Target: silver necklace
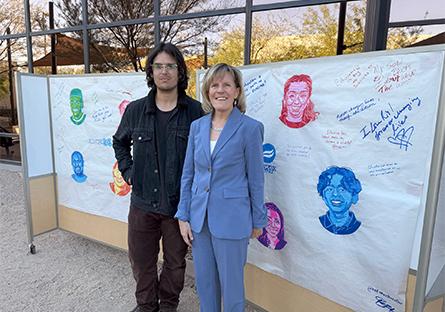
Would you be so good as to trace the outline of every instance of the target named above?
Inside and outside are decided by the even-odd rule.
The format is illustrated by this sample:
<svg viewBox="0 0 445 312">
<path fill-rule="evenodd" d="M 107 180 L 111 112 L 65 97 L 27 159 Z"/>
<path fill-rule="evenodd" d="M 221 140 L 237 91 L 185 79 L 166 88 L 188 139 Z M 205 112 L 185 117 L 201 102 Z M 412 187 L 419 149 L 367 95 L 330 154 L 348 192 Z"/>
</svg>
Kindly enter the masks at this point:
<svg viewBox="0 0 445 312">
<path fill-rule="evenodd" d="M 211 129 L 217 132 L 220 132 L 224 129 L 222 128 L 216 128 L 212 126 L 211 125 Z"/>
</svg>

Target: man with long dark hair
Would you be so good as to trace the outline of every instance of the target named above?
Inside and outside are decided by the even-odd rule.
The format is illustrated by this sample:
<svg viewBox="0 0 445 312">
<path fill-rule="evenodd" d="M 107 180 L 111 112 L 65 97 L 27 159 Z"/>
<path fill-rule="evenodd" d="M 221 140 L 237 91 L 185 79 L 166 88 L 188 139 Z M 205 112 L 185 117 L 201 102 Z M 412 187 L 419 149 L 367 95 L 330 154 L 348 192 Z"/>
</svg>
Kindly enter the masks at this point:
<svg viewBox="0 0 445 312">
<path fill-rule="evenodd" d="M 179 301 L 179 295 L 183 288 L 187 247 L 182 239 L 177 222 L 173 217 L 176 213 L 179 200 L 180 181 L 187 143 L 190 125 L 192 121 L 202 116 L 203 112 L 200 103 L 187 96 L 185 92 L 188 82 L 187 69 L 183 56 L 176 46 L 169 43 L 161 43 L 152 50 L 147 57 L 146 73 L 148 85 L 151 89 L 148 95 L 129 104 L 125 111 L 117 131 L 113 138 L 113 146 L 119 169 L 126 182 L 132 186 L 131 202 L 128 220 L 128 240 L 129 256 L 136 283 L 136 293 L 137 307 L 132 311 L 159 311 L 164 312 L 176 311 Z M 157 266 L 159 250 L 159 242 L 162 237 L 163 267 L 158 279 Z M 131 145 L 133 150 L 131 155 Z"/>
</svg>

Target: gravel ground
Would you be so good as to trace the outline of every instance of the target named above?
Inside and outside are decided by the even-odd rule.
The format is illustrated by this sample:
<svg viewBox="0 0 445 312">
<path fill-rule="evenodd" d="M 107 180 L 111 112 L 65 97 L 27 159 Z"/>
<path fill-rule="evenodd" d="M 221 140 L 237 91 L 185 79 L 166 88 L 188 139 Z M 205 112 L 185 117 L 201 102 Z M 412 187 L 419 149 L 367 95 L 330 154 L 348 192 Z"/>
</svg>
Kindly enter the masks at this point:
<svg viewBox="0 0 445 312">
<path fill-rule="evenodd" d="M 109 247 L 61 230 L 57 230 L 34 237 L 37 254 L 31 255 L 28 249 L 22 177 L 19 172 L 0 169 L 0 312 L 19 311 L 96 311 L 100 312 L 129 311 L 136 305 L 133 294 L 135 286 L 126 252 Z M 197 312 L 199 304 L 194 287 L 194 277 L 186 276 L 185 286 L 181 296 L 178 312 Z M 252 312 L 260 311 L 248 306 L 245 311 Z"/>
</svg>

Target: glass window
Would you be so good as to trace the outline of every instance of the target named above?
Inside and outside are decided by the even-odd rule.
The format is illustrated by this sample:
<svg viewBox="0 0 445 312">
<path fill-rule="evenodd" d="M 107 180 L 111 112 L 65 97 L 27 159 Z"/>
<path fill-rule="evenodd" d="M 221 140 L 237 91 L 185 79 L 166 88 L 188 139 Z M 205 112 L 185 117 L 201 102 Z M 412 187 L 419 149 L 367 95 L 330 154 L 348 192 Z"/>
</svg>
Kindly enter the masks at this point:
<svg viewBox="0 0 445 312">
<path fill-rule="evenodd" d="M 138 19 L 153 16 L 153 11 L 154 9 L 152 0 L 131 1 L 111 0 L 96 0 L 92 1 L 88 1 L 89 24 L 104 23 L 108 23 L 116 21 Z M 73 0 L 63 0 L 69 2 Z"/>
<path fill-rule="evenodd" d="M 420 1 L 416 0 L 391 0 L 390 22 L 406 21 L 411 20 L 417 20 L 430 19 L 445 18 L 445 4 L 443 0 L 424 0 Z"/>
<path fill-rule="evenodd" d="M 429 26 L 412 26 L 410 27 L 390 28 L 388 32 L 387 43 L 387 49 L 395 49 L 423 45 L 438 44 L 443 43 L 443 36 L 439 36 L 443 31 L 435 31 L 433 27 Z"/>
<path fill-rule="evenodd" d="M 0 35 L 6 34 L 6 28 L 9 26 L 11 34 L 16 34 L 25 32 L 24 9 L 23 5 L 24 1 L 20 1 L 0 0 L 0 31 L 1 31 Z"/>
<path fill-rule="evenodd" d="M 219 9 L 233 8 L 245 6 L 245 0 L 236 0 L 220 1 L 204 0 L 200 1 L 192 0 L 161 0 L 161 15 L 174 15 L 188 13 L 196 12 L 213 11 Z"/>
<path fill-rule="evenodd" d="M 288 0 L 253 0 L 253 5 L 269 4 L 276 3 L 284 2 L 288 2 Z"/>
<path fill-rule="evenodd" d="M 99 29 L 90 31 L 90 63 L 92 67 L 92 72 L 128 72 L 143 71 L 145 67 L 145 57 L 149 49 L 154 45 L 153 24 L 138 24 L 122 27 L 118 27 Z"/>
<path fill-rule="evenodd" d="M 81 0 L 59 0 L 57 1 L 53 1 L 54 23 L 54 28 L 63 28 L 81 25 L 82 23 L 82 17 Z M 35 31 L 45 30 L 49 29 L 49 6 L 51 1 L 34 0 L 30 0 L 30 8 L 32 24 L 32 30 Z"/>
<path fill-rule="evenodd" d="M 0 161 L 21 161 L 20 146 L 18 134 L 19 130 L 18 126 L 17 107 L 15 99 L 11 94 L 11 87 L 14 88 L 15 86 L 12 78 L 15 71 L 27 72 L 28 70 L 26 65 L 27 61 L 26 56 L 26 42 L 24 38 L 18 39 L 10 40 L 10 55 L 12 63 L 10 67 L 8 63 L 8 50 L 6 47 L 6 40 L 0 47 Z"/>
</svg>

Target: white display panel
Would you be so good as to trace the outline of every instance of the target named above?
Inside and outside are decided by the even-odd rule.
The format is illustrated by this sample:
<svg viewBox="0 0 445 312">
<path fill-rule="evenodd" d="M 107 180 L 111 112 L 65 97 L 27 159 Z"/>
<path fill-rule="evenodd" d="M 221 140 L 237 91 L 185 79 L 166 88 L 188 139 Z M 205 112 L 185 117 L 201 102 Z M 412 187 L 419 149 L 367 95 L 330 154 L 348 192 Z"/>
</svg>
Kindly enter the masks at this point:
<svg viewBox="0 0 445 312">
<path fill-rule="evenodd" d="M 49 104 L 49 94 L 47 77 L 21 74 L 17 76 L 18 84 L 21 89 L 20 105 L 23 122 L 21 126 L 22 138 L 25 137 L 24 143 L 26 155 L 22 155 L 27 158 L 24 163 L 27 167 L 28 176 L 30 178 L 53 173 L 52 151 L 51 138 Z"/>
<path fill-rule="evenodd" d="M 112 145 L 112 138 L 120 122 L 122 109 L 130 102 L 148 94 L 148 89 L 145 79 L 145 73 L 106 75 L 90 75 L 59 77 L 55 76 L 50 77 L 51 101 L 53 114 L 55 159 L 56 170 L 58 177 L 58 203 L 64 206 L 85 212 L 126 222 L 127 218 L 130 199 L 130 189 L 125 183 L 121 188 L 116 184 L 117 174 L 113 167 L 116 162 Z"/>
<path fill-rule="evenodd" d="M 250 244 L 249 262 L 265 270 L 318 293 L 356 311 L 381 311 L 382 307 L 404 312 L 406 284 L 418 216 L 424 207 L 443 67 L 443 52 L 415 53 L 417 54 L 341 57 L 242 67 L 248 106 L 247 114 L 263 122 L 265 126 L 265 146 L 266 202 L 271 211 L 269 217 L 275 221 L 275 228 L 265 232 L 261 242 L 256 240 Z M 331 220 L 327 211 L 334 211 L 349 203 L 349 225 L 336 227 L 334 223 L 343 224 L 338 220 Z M 343 180 L 350 179 L 345 196 L 329 197 L 317 189 L 332 186 L 338 193 Z M 284 218 L 284 237 L 277 240 L 278 227 L 283 221 L 275 211 L 277 206 Z M 298 121 L 300 105 L 313 106 L 312 112 Z M 328 167 L 340 167 L 327 174 L 328 178 L 322 174 Z M 359 181 L 361 191 L 357 195 L 357 184 L 350 173 Z M 301 104 L 309 97 L 312 104 Z M 290 95 L 285 96 L 286 81 Z M 328 179 L 327 186 L 319 182 Z M 348 172 L 349 177 L 339 171 Z"/>
</svg>

